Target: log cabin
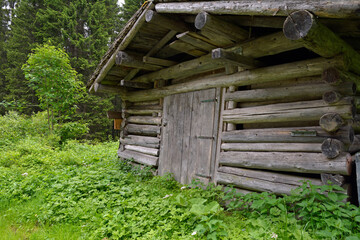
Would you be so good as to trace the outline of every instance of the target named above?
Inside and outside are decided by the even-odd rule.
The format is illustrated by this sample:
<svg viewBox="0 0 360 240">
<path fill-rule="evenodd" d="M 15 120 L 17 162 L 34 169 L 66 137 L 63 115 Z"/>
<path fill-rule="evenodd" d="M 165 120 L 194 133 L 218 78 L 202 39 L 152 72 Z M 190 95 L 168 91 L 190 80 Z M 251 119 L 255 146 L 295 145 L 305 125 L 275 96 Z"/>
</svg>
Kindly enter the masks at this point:
<svg viewBox="0 0 360 240">
<path fill-rule="evenodd" d="M 195 177 L 204 182 L 234 186 L 243 193 L 264 191 L 287 195 L 304 180 L 309 180 L 318 185 L 330 182 L 346 187 L 350 196 L 355 196 L 351 186 L 352 165 L 355 154 L 360 150 L 360 87 L 360 0 L 320 0 L 316 1 L 294 0 L 275 1 L 271 0 L 207 1 L 160 0 L 145 2 L 129 21 L 100 62 L 88 83 L 89 91 L 95 94 L 118 94 L 122 100 L 120 143 L 117 155 L 123 159 L 131 159 L 136 163 L 155 167 L 160 176 L 171 172 L 177 181 L 188 185 Z"/>
</svg>

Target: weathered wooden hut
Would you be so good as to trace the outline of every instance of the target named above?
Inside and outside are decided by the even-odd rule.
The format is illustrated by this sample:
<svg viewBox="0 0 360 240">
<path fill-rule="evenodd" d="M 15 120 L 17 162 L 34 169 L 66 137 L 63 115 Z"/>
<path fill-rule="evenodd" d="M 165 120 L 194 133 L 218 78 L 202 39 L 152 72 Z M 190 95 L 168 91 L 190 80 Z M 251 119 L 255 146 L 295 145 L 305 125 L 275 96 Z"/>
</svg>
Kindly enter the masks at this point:
<svg viewBox="0 0 360 240">
<path fill-rule="evenodd" d="M 180 183 L 188 183 L 194 178 L 226 185 L 231 183 L 244 191 L 266 191 L 278 193 L 286 193 L 300 185 L 299 180 L 312 180 L 314 184 L 322 184 L 330 180 L 343 186 L 351 176 L 352 157 L 360 148 L 360 126 L 357 115 L 360 100 L 357 94 L 360 87 L 360 20 L 360 0 L 285 0 L 279 1 L 265 0 L 213 1 L 162 1 L 146 2 L 127 24 L 101 61 L 89 82 L 90 92 L 118 94 L 123 100 L 120 142 L 118 157 L 131 158 L 137 163 L 156 167 L 160 176 L 170 171 Z"/>
</svg>

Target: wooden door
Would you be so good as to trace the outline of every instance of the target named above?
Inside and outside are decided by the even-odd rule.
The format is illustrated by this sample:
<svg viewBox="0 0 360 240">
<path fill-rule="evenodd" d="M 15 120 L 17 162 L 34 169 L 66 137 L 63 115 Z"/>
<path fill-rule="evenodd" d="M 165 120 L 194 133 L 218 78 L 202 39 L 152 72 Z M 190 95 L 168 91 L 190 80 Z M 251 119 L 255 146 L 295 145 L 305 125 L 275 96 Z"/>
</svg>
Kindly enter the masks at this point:
<svg viewBox="0 0 360 240">
<path fill-rule="evenodd" d="M 193 178 L 199 178 L 207 183 L 213 177 L 216 147 L 217 131 L 219 108 L 219 104 L 217 100 L 219 90 L 215 89 L 209 89 L 200 91 L 173 95 L 164 98 L 164 111 L 162 133 L 162 143 L 160 151 L 159 166 L 159 174 L 163 175 L 168 172 L 173 173 L 176 180 L 184 184 L 190 183 Z"/>
</svg>

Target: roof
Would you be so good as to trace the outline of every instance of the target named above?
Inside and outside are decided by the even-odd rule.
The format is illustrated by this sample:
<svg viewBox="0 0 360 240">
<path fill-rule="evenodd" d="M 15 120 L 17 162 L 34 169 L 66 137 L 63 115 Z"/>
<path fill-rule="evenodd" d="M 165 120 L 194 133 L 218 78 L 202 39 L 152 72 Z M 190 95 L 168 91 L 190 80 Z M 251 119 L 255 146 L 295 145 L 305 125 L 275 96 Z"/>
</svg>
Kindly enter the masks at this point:
<svg viewBox="0 0 360 240">
<path fill-rule="evenodd" d="M 120 95 L 123 89 L 131 91 L 153 88 L 152 82 L 157 79 L 170 80 L 174 83 L 179 83 L 195 74 L 216 73 L 225 69 L 223 64 L 212 63 L 207 65 L 202 65 L 203 60 L 207 61 L 213 50 L 219 48 L 227 50 L 232 49 L 244 49 L 244 47 L 261 48 L 261 46 L 254 46 L 253 41 L 260 37 L 269 36 L 269 42 L 271 34 L 280 34 L 285 20 L 289 13 L 298 10 L 309 9 L 319 17 L 322 23 L 344 39 L 356 49 L 360 46 L 360 36 L 359 11 L 360 1 L 356 0 L 350 1 L 330 1 L 326 0 L 314 1 L 287 0 L 281 1 L 262 0 L 230 1 L 206 1 L 160 0 L 156 2 L 146 2 L 129 21 L 101 60 L 88 83 L 92 93 L 96 84 L 113 87 L 110 92 L 118 91 Z M 251 56 L 254 60 L 266 65 L 282 62 L 281 58 L 300 60 L 312 54 L 304 48 L 299 52 L 300 44 L 295 44 L 287 49 L 288 55 L 276 51 L 258 56 Z M 198 16 L 198 24 L 205 24 L 201 26 L 197 26 L 195 21 L 200 12 L 203 19 L 212 20 L 210 28 Z M 174 75 L 173 68 L 189 68 Z M 273 58 L 267 58 L 269 54 Z M 155 74 L 159 78 L 154 78 Z"/>
</svg>

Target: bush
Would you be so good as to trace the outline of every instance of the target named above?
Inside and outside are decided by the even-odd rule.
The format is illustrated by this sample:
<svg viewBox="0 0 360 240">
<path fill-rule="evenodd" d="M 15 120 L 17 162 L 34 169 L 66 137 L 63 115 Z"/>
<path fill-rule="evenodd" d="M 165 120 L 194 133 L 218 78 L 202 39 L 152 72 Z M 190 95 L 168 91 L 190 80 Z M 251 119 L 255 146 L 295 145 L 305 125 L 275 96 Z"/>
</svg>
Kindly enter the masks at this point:
<svg viewBox="0 0 360 240">
<path fill-rule="evenodd" d="M 69 122 L 58 126 L 56 133 L 60 138 L 60 142 L 63 143 L 70 139 L 79 139 L 89 132 L 89 127 L 88 129 L 87 124 L 76 122 Z"/>
</svg>

